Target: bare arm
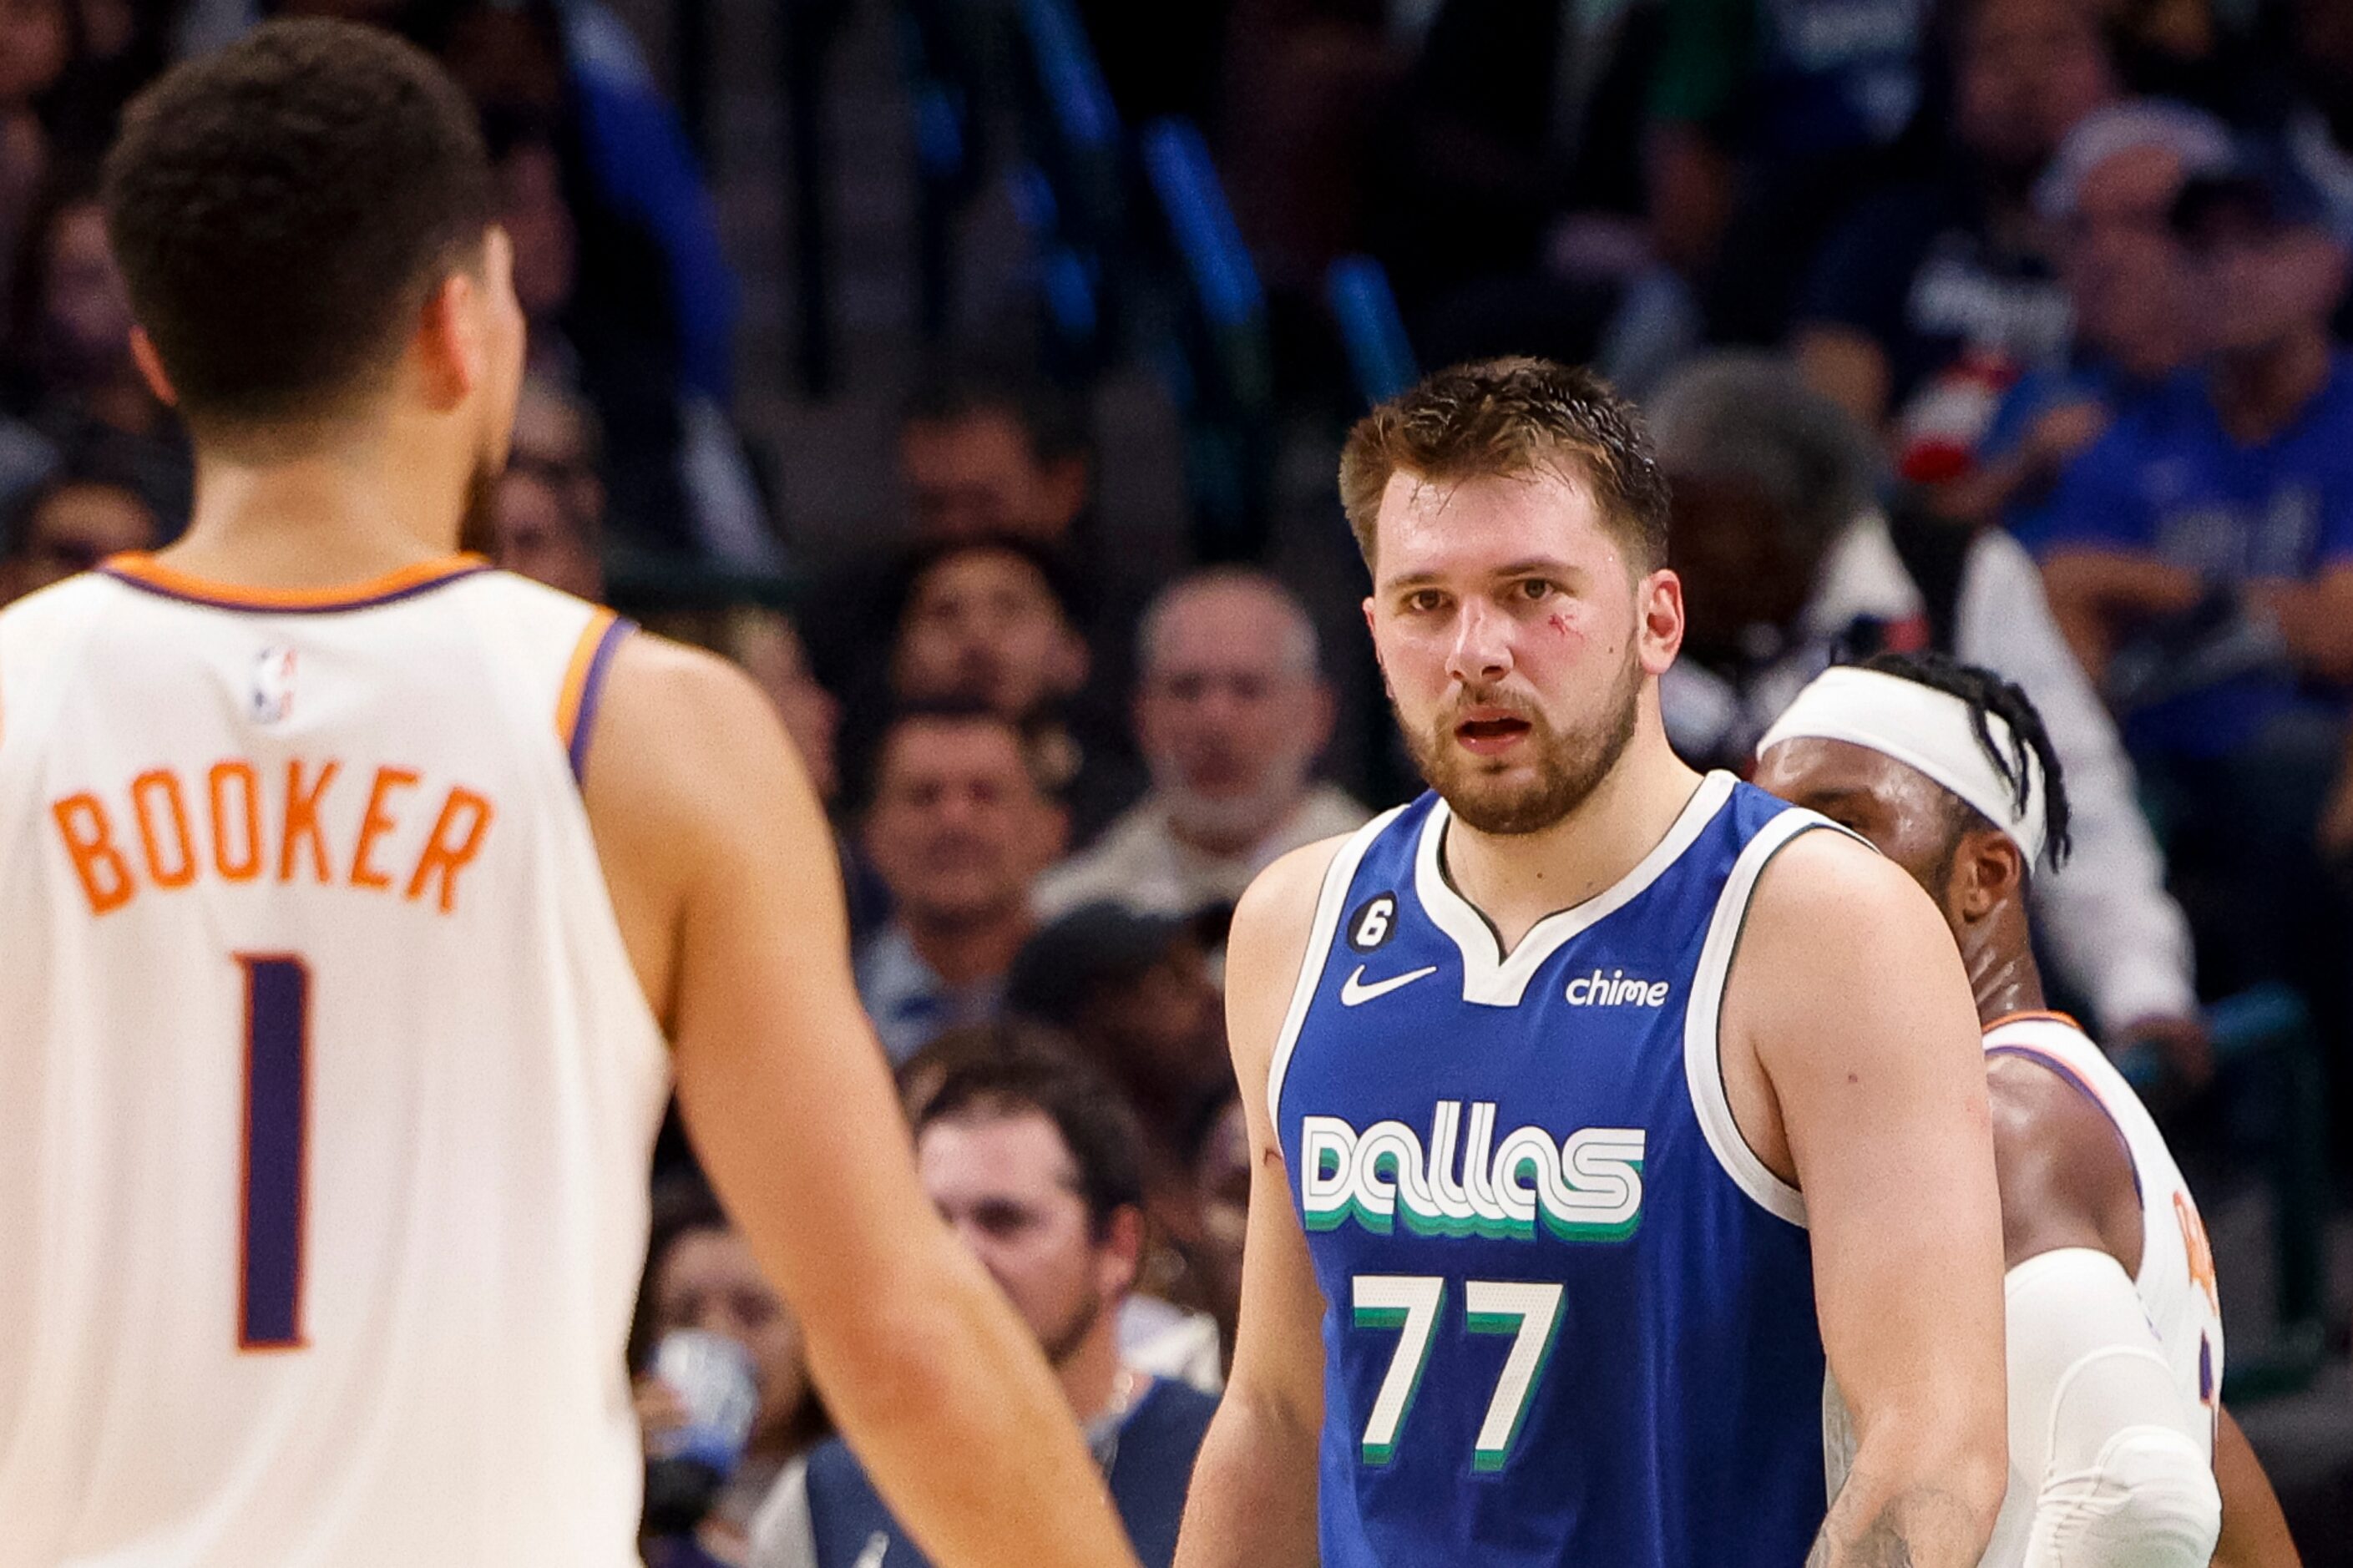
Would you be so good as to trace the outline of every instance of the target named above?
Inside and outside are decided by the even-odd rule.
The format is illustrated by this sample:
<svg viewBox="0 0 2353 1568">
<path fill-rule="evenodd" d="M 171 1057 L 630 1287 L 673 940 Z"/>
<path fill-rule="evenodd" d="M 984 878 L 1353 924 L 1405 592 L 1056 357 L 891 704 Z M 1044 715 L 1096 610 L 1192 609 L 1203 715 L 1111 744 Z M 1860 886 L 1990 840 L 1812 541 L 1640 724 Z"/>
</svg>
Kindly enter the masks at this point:
<svg viewBox="0 0 2353 1568">
<path fill-rule="evenodd" d="M 1092 1568 L 1134 1562 L 1093 1465 L 1034 1342 L 984 1274 L 940 1223 L 915 1179 L 908 1138 L 878 1045 L 853 991 L 831 833 L 765 698 L 732 667 L 653 638 L 631 637 L 614 663 L 587 774 L 586 798 L 626 936 L 673 1042 L 681 1106 L 702 1157 L 755 1255 L 807 1327 L 813 1372 L 829 1407 L 895 1512 L 932 1558 L 957 1568 Z"/>
<path fill-rule="evenodd" d="M 2353 679 L 2353 565 L 2337 564 L 2310 580 L 2266 579 L 2249 584 L 2249 596 L 2272 614 L 2297 667 L 2323 679 L 2341 683 Z"/>
<path fill-rule="evenodd" d="M 2044 585 L 2054 617 L 2094 684 L 2104 681 L 2107 666 L 2124 632 L 2152 616 L 2181 613 L 2197 604 L 2204 586 L 2195 574 L 2145 555 L 2091 546 L 2055 549 L 2042 560 Z"/>
<path fill-rule="evenodd" d="M 1809 1563 L 1820 1568 L 1968 1568 L 1979 1561 L 2006 1480 L 2001 1237 L 1978 1031 L 1970 993 L 1948 930 L 1919 889 L 1894 866 L 1843 837 L 1812 832 L 1789 844 L 1767 870 L 1732 969 L 1722 1049 L 1736 1115 L 1760 1159 L 1803 1191 L 1810 1235 L 1818 1316 L 1831 1370 L 1851 1412 L 1859 1446 Z"/>
<path fill-rule="evenodd" d="M 1288 1177 L 1266 1096 L 1271 1056 L 1299 972 L 1322 879 L 1336 848 L 1330 841 L 1289 854 L 1261 875 L 1238 906 L 1229 942 L 1228 1026 L 1254 1155 L 1240 1319 L 1233 1373 L 1197 1461 L 1176 1560 L 1178 1568 L 1307 1568 L 1316 1562 L 1317 1447 L 1323 1415 L 1321 1320 L 1324 1306 L 1292 1201 Z"/>
<path fill-rule="evenodd" d="M 2215 1454 L 2215 1468 L 2222 1500 L 2222 1531 L 2212 1559 L 2213 1568 L 2301 1568 L 2301 1559 L 2268 1478 L 2236 1421 L 2226 1408 L 2219 1411 Z"/>
</svg>

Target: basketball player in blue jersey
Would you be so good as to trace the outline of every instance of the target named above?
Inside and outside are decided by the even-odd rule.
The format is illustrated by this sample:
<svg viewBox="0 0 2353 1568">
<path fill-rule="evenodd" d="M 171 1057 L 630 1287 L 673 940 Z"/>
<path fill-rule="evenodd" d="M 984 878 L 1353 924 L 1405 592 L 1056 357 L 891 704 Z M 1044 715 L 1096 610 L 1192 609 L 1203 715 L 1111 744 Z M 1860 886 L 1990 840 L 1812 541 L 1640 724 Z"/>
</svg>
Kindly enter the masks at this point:
<svg viewBox="0 0 2353 1568">
<path fill-rule="evenodd" d="M 727 1205 L 801 1321 L 826 1403 L 926 1552 L 942 1564 L 1088 1568 L 1134 1562 L 1037 1344 L 924 1198 L 878 1043 L 854 996 L 830 834 L 765 697 L 732 666 L 628 629 L 605 611 L 452 552 L 507 453 L 525 337 L 474 106 L 430 58 L 385 33 L 318 21 L 274 23 L 167 74 L 133 104 L 106 170 L 107 222 L 140 324 L 136 357 L 195 439 L 195 510 L 181 542 L 54 585 L 0 614 L 0 1568 L 619 1568 L 634 1563 L 642 1459 L 622 1357 L 647 1233 L 647 1161 L 670 1084 Z"/>
<path fill-rule="evenodd" d="M 1239 907 L 1229 955 L 1229 1033 L 1258 1155 L 1233 1379 L 1197 1468 L 1178 1562 L 1186 1567 L 1793 1568 L 1961 1568 L 1978 1563 L 2004 1489 L 2001 1246 L 1982 1069 L 1967 980 L 1935 908 L 1898 868 L 1832 826 L 1720 773 L 1702 778 L 1668 749 L 1656 693 L 1683 636 L 1681 585 L 1665 565 L 1666 498 L 1635 413 L 1586 373 L 1512 359 L 1449 370 L 1362 420 L 1342 458 L 1341 490 L 1373 578 L 1366 613 L 1402 731 L 1433 791 L 1350 837 L 1303 849 L 1269 868 Z M 1858 1440 L 1842 1489 L 1824 1485 L 1824 1410 L 1842 1407 Z"/>
<path fill-rule="evenodd" d="M 2297 1554 L 2261 1463 L 2220 1401 L 2222 1342 L 2211 1253 L 2195 1207 L 2161 1136 L 2127 1084 L 2071 1020 L 2048 1011 L 2032 951 L 2027 894 L 2034 866 L 2063 858 L 2069 816 L 2061 768 L 2040 716 L 2021 690 L 1990 672 L 1936 656 L 1881 655 L 1860 668 L 1833 668 L 1803 690 L 1760 743 L 1757 784 L 1862 834 L 1918 882 L 1942 910 L 1969 973 L 1983 1029 L 2004 1224 L 2011 1482 L 1983 1568 L 2295 1568 Z"/>
</svg>

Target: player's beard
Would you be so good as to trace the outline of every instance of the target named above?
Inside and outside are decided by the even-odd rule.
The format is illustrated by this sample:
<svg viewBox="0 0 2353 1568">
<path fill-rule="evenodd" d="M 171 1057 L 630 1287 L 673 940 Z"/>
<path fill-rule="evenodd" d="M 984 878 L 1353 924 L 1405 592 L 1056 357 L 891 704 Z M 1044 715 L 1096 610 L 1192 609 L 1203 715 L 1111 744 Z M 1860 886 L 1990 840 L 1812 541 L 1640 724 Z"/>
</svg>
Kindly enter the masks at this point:
<svg viewBox="0 0 2353 1568">
<path fill-rule="evenodd" d="M 1083 1296 L 1071 1309 L 1061 1324 L 1054 1331 L 1040 1334 L 1039 1342 L 1050 1367 L 1059 1370 L 1081 1347 L 1094 1330 L 1104 1310 L 1103 1295 L 1091 1284 Z"/>
<path fill-rule="evenodd" d="M 1425 781 L 1444 798 L 1454 816 L 1477 832 L 1514 837 L 1541 831 L 1562 820 L 1584 802 L 1614 768 L 1632 738 L 1639 712 L 1643 672 L 1631 649 L 1605 705 L 1590 722 L 1571 731 L 1556 731 L 1543 715 L 1489 692 L 1470 689 L 1435 716 L 1425 731 L 1400 723 L 1410 752 Z M 1510 757 L 1504 765 L 1533 763 L 1533 778 L 1507 783 L 1498 776 L 1504 770 L 1461 747 L 1454 732 L 1464 710 L 1482 706 L 1508 708 L 1530 725 L 1520 756 Z"/>
</svg>

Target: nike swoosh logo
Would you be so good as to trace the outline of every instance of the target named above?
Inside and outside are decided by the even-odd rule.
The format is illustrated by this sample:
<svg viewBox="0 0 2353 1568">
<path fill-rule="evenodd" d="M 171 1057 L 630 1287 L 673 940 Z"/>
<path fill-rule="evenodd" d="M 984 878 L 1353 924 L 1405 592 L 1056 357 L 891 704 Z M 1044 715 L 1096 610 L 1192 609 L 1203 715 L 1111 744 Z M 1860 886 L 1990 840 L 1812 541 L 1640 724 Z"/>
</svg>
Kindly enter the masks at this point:
<svg viewBox="0 0 2353 1568">
<path fill-rule="evenodd" d="M 878 1531 L 871 1536 L 854 1568 L 881 1568 L 888 1552 L 890 1539 L 886 1533 Z"/>
<path fill-rule="evenodd" d="M 1340 994 L 1343 1005 L 1353 1007 L 1390 993 L 1436 973 L 1438 967 L 1433 965 L 1399 974 L 1368 984 L 1362 984 L 1366 967 L 1360 964 L 1345 983 Z"/>
</svg>

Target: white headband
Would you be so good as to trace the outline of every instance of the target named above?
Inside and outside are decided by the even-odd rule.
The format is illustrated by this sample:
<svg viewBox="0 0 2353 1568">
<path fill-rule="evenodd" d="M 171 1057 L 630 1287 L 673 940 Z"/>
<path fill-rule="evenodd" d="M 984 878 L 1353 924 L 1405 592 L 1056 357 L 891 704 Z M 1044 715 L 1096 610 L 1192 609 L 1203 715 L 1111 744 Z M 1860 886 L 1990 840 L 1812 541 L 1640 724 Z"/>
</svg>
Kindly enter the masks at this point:
<svg viewBox="0 0 2353 1568">
<path fill-rule="evenodd" d="M 1758 758 L 1780 742 L 1805 737 L 1842 741 L 1887 755 L 1929 777 L 2003 829 L 2018 845 L 2031 868 L 2044 849 L 2044 782 L 2039 760 L 2030 748 L 2024 752 L 2028 784 L 2022 806 L 2011 784 L 1989 758 L 1978 737 L 1968 704 L 1959 697 L 1893 674 L 1844 666 L 1827 669 L 1806 687 L 1757 743 Z M 1984 721 L 1997 749 L 2006 755 L 2017 754 L 2010 728 L 2000 715 L 1986 713 Z"/>
</svg>

